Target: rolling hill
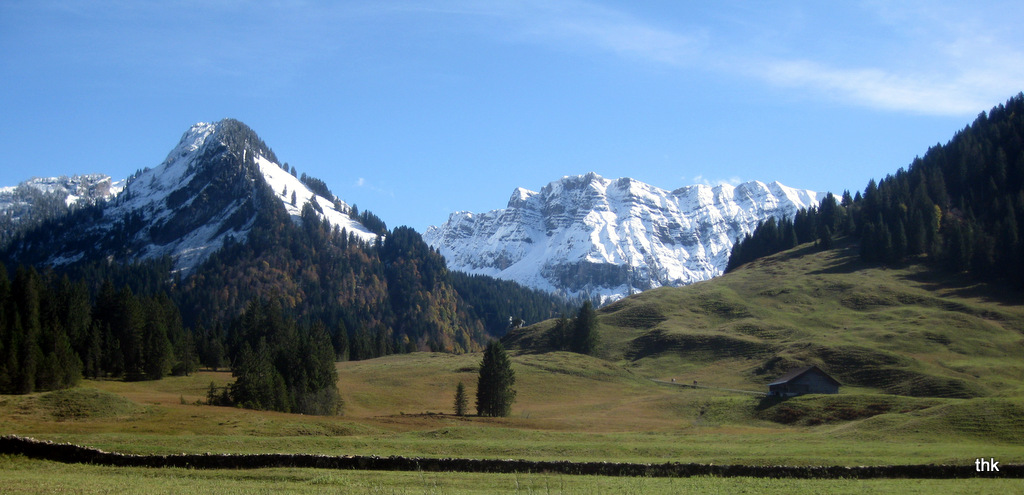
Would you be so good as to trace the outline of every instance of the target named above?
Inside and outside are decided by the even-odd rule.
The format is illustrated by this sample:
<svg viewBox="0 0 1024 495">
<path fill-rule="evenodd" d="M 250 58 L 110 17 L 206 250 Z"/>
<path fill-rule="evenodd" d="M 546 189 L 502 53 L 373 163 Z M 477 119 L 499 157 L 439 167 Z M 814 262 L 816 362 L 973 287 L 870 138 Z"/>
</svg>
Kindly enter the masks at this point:
<svg viewBox="0 0 1024 495">
<path fill-rule="evenodd" d="M 921 397 L 969 398 L 974 397 L 1021 397 L 1024 393 L 1024 312 L 1017 293 L 939 273 L 914 263 L 895 268 L 861 261 L 856 243 L 844 238 L 833 250 L 821 251 L 809 244 L 752 262 L 720 278 L 680 288 L 660 288 L 633 296 L 598 310 L 600 342 L 596 355 L 646 376 L 732 388 L 764 391 L 766 384 L 789 369 L 814 363 L 835 377 L 850 390 Z M 504 339 L 509 347 L 528 354 L 547 351 L 553 320 L 515 331 Z"/>
</svg>

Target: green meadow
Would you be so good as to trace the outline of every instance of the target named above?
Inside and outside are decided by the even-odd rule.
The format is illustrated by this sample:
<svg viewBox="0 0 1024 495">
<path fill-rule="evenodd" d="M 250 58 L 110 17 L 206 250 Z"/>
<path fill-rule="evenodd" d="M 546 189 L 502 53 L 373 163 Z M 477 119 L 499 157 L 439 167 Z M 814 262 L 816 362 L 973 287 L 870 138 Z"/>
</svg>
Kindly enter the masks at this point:
<svg viewBox="0 0 1024 495">
<path fill-rule="evenodd" d="M 455 388 L 461 380 L 473 398 L 480 355 L 419 353 L 337 364 L 344 414 L 330 418 L 201 405 L 211 384 L 230 384 L 231 373 L 207 371 L 153 382 L 85 381 L 76 389 L 0 398 L 0 432 L 82 445 L 125 453 L 293 453 L 666 463 L 829 465 L 942 464 L 973 466 L 976 458 L 993 458 L 1003 465 L 1024 463 L 1024 312 L 1017 292 L 934 275 L 914 265 L 895 269 L 860 264 L 850 246 L 822 253 L 808 246 L 755 262 L 721 278 L 683 288 L 650 290 L 599 310 L 600 343 L 595 357 L 549 351 L 546 321 L 523 329 L 506 338 L 517 377 L 517 398 L 510 418 L 457 417 L 452 414 Z M 309 469 L 221 470 L 134 469 L 64 464 L 0 456 L 0 480 L 9 492 L 255 493 L 268 492 L 425 493 L 676 493 L 690 491 L 824 493 L 1010 493 L 1024 491 L 1024 484 L 997 476 L 963 480 L 802 480 L 730 478 L 651 479 L 555 475 L 329 471 Z M 815 395 L 770 402 L 753 393 L 793 366 L 816 363 L 844 384 L 839 395 Z"/>
</svg>

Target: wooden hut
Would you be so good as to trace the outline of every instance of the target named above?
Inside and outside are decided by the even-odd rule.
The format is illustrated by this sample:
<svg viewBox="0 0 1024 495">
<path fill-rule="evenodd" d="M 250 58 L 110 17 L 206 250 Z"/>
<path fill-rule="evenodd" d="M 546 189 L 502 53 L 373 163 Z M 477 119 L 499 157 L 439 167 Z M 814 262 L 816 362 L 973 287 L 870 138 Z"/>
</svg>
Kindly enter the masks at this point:
<svg viewBox="0 0 1024 495">
<path fill-rule="evenodd" d="M 840 383 L 816 366 L 814 365 L 790 371 L 769 385 L 769 396 L 784 397 L 789 397 L 806 394 L 838 394 Z"/>
</svg>

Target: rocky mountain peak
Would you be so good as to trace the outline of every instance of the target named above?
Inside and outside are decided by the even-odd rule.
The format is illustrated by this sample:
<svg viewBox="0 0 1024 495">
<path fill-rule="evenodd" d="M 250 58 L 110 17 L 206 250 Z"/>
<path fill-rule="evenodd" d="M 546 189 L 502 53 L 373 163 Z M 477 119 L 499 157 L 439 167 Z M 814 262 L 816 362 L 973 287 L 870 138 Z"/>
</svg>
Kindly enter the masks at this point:
<svg viewBox="0 0 1024 495">
<path fill-rule="evenodd" d="M 28 262 L 62 265 L 85 259 L 109 259 L 124 261 L 171 256 L 178 272 L 188 273 L 231 239 L 243 241 L 261 214 L 299 220 L 303 206 L 312 202 L 318 215 L 364 239 L 371 239 L 376 236 L 348 215 L 348 206 L 335 197 L 323 197 L 310 190 L 302 181 L 283 169 L 273 152 L 252 129 L 237 120 L 225 119 L 215 123 L 198 123 L 190 127 L 160 165 L 142 170 L 128 180 L 124 190 L 98 214 L 82 222 L 71 222 L 63 232 L 49 236 L 59 238 L 42 253 L 31 253 L 31 240 L 24 240 L 13 255 Z"/>
<path fill-rule="evenodd" d="M 568 176 L 552 182 L 535 192 L 519 187 L 513 192 L 506 208 L 483 213 L 457 212 L 444 225 L 429 228 L 423 238 L 445 256 L 450 268 L 512 280 L 538 289 L 611 301 L 637 291 L 665 285 L 684 285 L 716 276 L 724 272 L 734 240 L 752 231 L 760 221 L 773 217 L 794 216 L 799 209 L 817 204 L 818 193 L 790 188 L 775 182 L 770 184 L 754 181 L 736 185 L 695 185 L 669 191 L 626 177 L 611 180 L 592 172 L 584 175 Z"/>
</svg>

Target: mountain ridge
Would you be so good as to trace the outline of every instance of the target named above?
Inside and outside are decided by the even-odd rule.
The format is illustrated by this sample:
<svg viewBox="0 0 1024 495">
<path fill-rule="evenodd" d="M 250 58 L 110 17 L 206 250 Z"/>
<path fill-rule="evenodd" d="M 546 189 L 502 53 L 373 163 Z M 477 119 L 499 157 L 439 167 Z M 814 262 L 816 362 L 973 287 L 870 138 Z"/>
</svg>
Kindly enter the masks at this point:
<svg viewBox="0 0 1024 495">
<path fill-rule="evenodd" d="M 790 188 L 777 182 L 766 184 L 757 180 L 737 185 L 693 185 L 669 191 L 627 177 L 611 180 L 592 172 L 584 175 L 566 176 L 535 191 L 519 187 L 512 192 L 506 208 L 483 213 L 453 212 L 445 223 L 428 229 L 423 238 L 445 256 L 452 269 L 515 281 L 533 288 L 574 296 L 597 297 L 603 302 L 613 301 L 631 293 L 665 285 L 683 285 L 719 275 L 725 270 L 733 240 L 751 232 L 762 219 L 795 215 L 799 209 L 816 205 L 821 195 L 812 191 Z"/>
</svg>

